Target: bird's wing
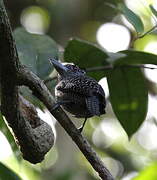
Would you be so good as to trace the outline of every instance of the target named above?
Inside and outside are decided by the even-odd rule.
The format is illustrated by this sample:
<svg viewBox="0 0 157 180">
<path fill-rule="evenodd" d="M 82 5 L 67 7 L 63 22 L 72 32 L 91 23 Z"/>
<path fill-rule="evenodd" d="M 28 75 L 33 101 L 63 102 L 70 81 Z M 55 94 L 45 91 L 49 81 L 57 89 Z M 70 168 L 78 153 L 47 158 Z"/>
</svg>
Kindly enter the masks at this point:
<svg viewBox="0 0 157 180">
<path fill-rule="evenodd" d="M 94 96 L 90 96 L 92 97 L 87 97 L 86 100 L 86 104 L 89 111 L 92 115 L 98 115 L 98 117 L 101 113 L 100 112 L 99 100 L 98 97 Z"/>
<path fill-rule="evenodd" d="M 77 93 L 81 95 L 88 96 L 98 95 L 99 97 L 99 95 L 105 98 L 105 94 L 101 86 L 102 85 L 99 85 L 97 81 L 89 77 L 85 76 L 78 76 L 78 77 L 67 79 L 66 81 L 62 82 L 59 83 L 57 87 L 57 90 L 59 90 L 63 92 L 72 92 Z"/>
<path fill-rule="evenodd" d="M 105 113 L 105 109 L 106 103 L 104 90 L 102 89 L 101 85 L 99 85 L 97 81 L 89 77 L 88 77 L 82 76 L 84 77 L 76 77 L 73 79 L 69 79 L 63 82 L 60 82 L 58 85 L 57 90 L 59 90 L 63 92 L 64 93 L 70 93 L 73 95 L 79 95 L 79 97 L 81 97 L 85 98 L 87 107 L 89 111 L 91 114 L 96 115 L 104 114 Z"/>
</svg>

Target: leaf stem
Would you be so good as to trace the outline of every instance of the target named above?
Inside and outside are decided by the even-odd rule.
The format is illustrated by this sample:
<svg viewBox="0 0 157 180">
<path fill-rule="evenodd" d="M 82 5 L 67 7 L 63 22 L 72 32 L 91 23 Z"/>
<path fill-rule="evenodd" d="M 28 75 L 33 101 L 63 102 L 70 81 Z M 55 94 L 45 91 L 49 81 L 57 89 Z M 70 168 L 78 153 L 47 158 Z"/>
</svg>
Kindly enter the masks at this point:
<svg viewBox="0 0 157 180">
<path fill-rule="evenodd" d="M 86 72 L 101 71 L 106 70 L 110 70 L 116 68 L 124 68 L 122 67 L 131 68 L 133 67 L 138 68 L 151 69 L 152 70 L 157 69 L 157 68 L 153 67 L 148 67 L 144 65 L 140 64 L 127 64 L 129 65 L 126 64 L 124 65 L 119 65 L 115 66 L 111 65 L 105 66 L 101 66 L 88 68 L 87 67 Z"/>
<path fill-rule="evenodd" d="M 149 30 L 142 35 L 137 37 L 135 40 L 142 38 L 148 34 L 154 31 L 157 27 L 157 25 L 154 26 Z"/>
</svg>

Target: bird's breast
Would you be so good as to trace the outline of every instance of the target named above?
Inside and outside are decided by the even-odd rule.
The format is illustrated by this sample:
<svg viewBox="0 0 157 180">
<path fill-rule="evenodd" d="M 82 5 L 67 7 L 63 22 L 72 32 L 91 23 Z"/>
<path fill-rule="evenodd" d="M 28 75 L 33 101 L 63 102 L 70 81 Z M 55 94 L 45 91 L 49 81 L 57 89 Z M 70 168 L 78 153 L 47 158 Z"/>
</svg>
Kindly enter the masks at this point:
<svg viewBox="0 0 157 180">
<path fill-rule="evenodd" d="M 56 97 L 58 102 L 67 102 L 61 106 L 63 107 L 63 108 L 70 113 L 79 118 L 84 117 L 90 117 L 92 116 L 90 112 L 88 110 L 86 105 L 86 101 L 84 96 L 79 95 L 75 93 L 64 93 L 61 91 L 57 90 L 55 91 L 55 95 Z"/>
</svg>

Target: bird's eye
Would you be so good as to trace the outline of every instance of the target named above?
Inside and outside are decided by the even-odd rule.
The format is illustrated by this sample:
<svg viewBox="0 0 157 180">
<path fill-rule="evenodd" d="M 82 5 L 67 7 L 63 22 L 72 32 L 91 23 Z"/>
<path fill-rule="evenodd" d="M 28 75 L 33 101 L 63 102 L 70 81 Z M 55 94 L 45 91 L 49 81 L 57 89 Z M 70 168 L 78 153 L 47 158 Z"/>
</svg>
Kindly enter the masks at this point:
<svg viewBox="0 0 157 180">
<path fill-rule="evenodd" d="M 85 74 L 86 72 L 85 71 L 81 69 L 76 65 L 67 64 L 66 66 L 69 70 L 71 72 Z"/>
</svg>

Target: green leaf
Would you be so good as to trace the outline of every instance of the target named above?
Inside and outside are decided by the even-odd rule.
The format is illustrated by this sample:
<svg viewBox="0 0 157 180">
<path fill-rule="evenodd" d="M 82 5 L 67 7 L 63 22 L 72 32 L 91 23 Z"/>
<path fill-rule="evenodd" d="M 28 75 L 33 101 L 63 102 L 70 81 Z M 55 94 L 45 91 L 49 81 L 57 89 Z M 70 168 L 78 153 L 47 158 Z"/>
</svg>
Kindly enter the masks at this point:
<svg viewBox="0 0 157 180">
<path fill-rule="evenodd" d="M 153 164 L 146 168 L 142 171 L 140 172 L 138 176 L 132 179 L 133 180 L 156 180 L 157 178 L 157 163 L 153 163 Z"/>
<path fill-rule="evenodd" d="M 140 17 L 131 10 L 124 4 L 120 3 L 119 6 L 120 11 L 122 12 L 128 21 L 132 24 L 138 34 L 139 32 L 140 34 L 144 32 L 144 26 L 142 21 Z"/>
<path fill-rule="evenodd" d="M 19 161 L 21 158 L 19 155 L 20 154 L 19 147 L 18 149 L 16 142 L 15 144 L 15 140 L 8 127 L 6 124 L 6 123 L 3 118 L 2 114 L 0 112 L 0 129 L 3 134 L 4 134 L 8 141 L 15 155 L 15 158 L 16 156 Z"/>
<path fill-rule="evenodd" d="M 19 57 L 22 64 L 26 65 L 37 75 L 41 78 L 44 79 L 49 75 L 53 68 L 50 64 L 48 60 L 50 58 L 54 57 L 58 57 L 58 49 L 57 45 L 50 37 L 46 35 L 42 35 L 32 34 L 27 32 L 22 28 L 17 28 L 14 32 L 14 36 L 16 43 Z"/>
<path fill-rule="evenodd" d="M 108 62 L 112 64 L 115 69 L 111 71 L 111 72 L 107 78 L 108 80 L 111 101 L 114 112 L 129 136 L 130 136 L 139 128 L 141 124 L 144 120 L 147 112 L 147 103 L 148 94 L 143 75 L 140 71 L 136 66 L 130 66 L 128 65 L 145 64 L 152 64 L 157 65 L 157 56 L 153 54 L 144 52 L 129 50 L 124 50 L 126 51 L 121 51 L 117 53 L 108 54 L 109 56 L 107 59 Z M 133 102 L 137 102 L 138 106 L 135 110 L 131 110 L 132 106 L 136 104 Z M 124 110 L 120 110 L 120 107 L 125 107 Z M 127 65 L 129 66 L 124 66 Z"/>
<path fill-rule="evenodd" d="M 58 57 L 58 48 L 56 42 L 53 41 L 50 37 L 46 35 L 42 35 L 32 34 L 27 32 L 22 28 L 18 28 L 14 31 L 14 35 L 17 47 L 18 53 L 21 63 L 29 67 L 31 71 L 32 71 L 42 79 L 46 79 L 52 71 L 53 70 L 53 66 L 51 66 L 48 59 L 54 57 Z M 23 96 L 37 107 L 43 108 L 43 104 L 36 98 L 32 95 L 32 92 L 27 88 L 23 88 L 23 87 L 19 90 L 21 90 Z"/>
<path fill-rule="evenodd" d="M 107 56 L 108 57 L 107 53 L 96 46 L 85 41 L 83 41 L 79 39 L 71 39 L 68 43 L 65 49 L 64 56 L 64 60 L 67 62 L 72 62 L 82 68 L 89 68 L 108 65 L 110 64 L 106 61 Z M 105 71 L 96 71 L 94 72 L 90 72 L 87 74 L 98 80 L 105 76 L 106 75 Z"/>
<path fill-rule="evenodd" d="M 148 97 L 148 91 L 145 83 L 145 79 L 140 69 L 136 67 L 117 67 L 120 66 L 132 64 L 141 64 L 146 63 L 148 64 L 157 62 L 157 56 L 149 53 L 140 52 L 136 51 L 123 51 L 116 53 L 109 53 L 105 52 L 97 47 L 84 41 L 82 41 L 77 39 L 73 39 L 69 41 L 69 42 L 65 50 L 64 57 L 66 62 L 73 62 L 81 67 L 87 68 L 92 67 L 99 66 L 103 66 L 112 64 L 115 68 L 106 72 L 104 69 L 99 75 L 97 71 L 98 76 L 94 74 L 88 74 L 92 76 L 97 79 L 104 77 L 106 74 L 108 82 L 110 93 L 111 103 L 114 111 L 117 117 L 127 133 L 129 137 L 134 133 L 135 133 L 145 119 L 147 111 Z"/>
<path fill-rule="evenodd" d="M 126 51 L 122 51 L 118 52 L 118 54 L 116 57 L 117 52 L 114 56 L 114 57 L 113 59 L 111 55 L 108 59 L 107 59 L 109 63 L 111 63 L 115 66 L 123 65 L 138 64 L 152 64 L 157 65 L 157 55 L 156 55 L 149 53 L 138 51 L 128 50 L 124 50 Z M 120 53 L 121 55 L 121 56 L 119 55 Z"/>
<path fill-rule="evenodd" d="M 10 169 L 0 162 L 0 179 L 3 180 L 22 180 L 17 174 Z"/>
<path fill-rule="evenodd" d="M 148 93 L 147 88 L 145 82 L 145 80 L 141 71 L 139 68 L 128 68 L 120 67 L 122 68 L 117 68 L 113 69 L 107 77 L 107 79 L 109 87 L 110 95 L 110 99 L 114 113 L 122 125 L 129 137 L 133 135 L 138 129 L 142 123 L 145 119 L 147 111 L 148 97 Z"/>
<path fill-rule="evenodd" d="M 157 12 L 155 8 L 151 5 L 149 5 L 150 8 L 152 13 L 153 13 L 156 18 L 157 16 Z"/>
<path fill-rule="evenodd" d="M 153 54 L 143 52 L 127 50 L 128 51 L 121 51 L 117 53 L 108 53 L 91 44 L 87 43 L 87 42 L 76 39 L 69 40 L 69 42 L 65 50 L 64 57 L 67 62 L 73 62 L 81 67 L 88 68 L 94 67 L 98 66 L 113 65 L 114 69 L 109 71 L 103 70 L 100 75 L 98 71 L 95 73 L 99 75 L 91 74 L 88 75 L 92 76 L 97 79 L 104 77 L 106 74 L 107 78 L 110 92 L 111 103 L 114 111 L 118 119 L 127 133 L 129 137 L 133 135 L 138 129 L 145 119 L 147 112 L 148 96 L 148 92 L 147 87 L 145 83 L 145 79 L 142 72 L 141 72 L 140 68 L 136 67 L 126 66 L 124 65 L 137 64 L 157 64 L 157 56 Z"/>
</svg>

